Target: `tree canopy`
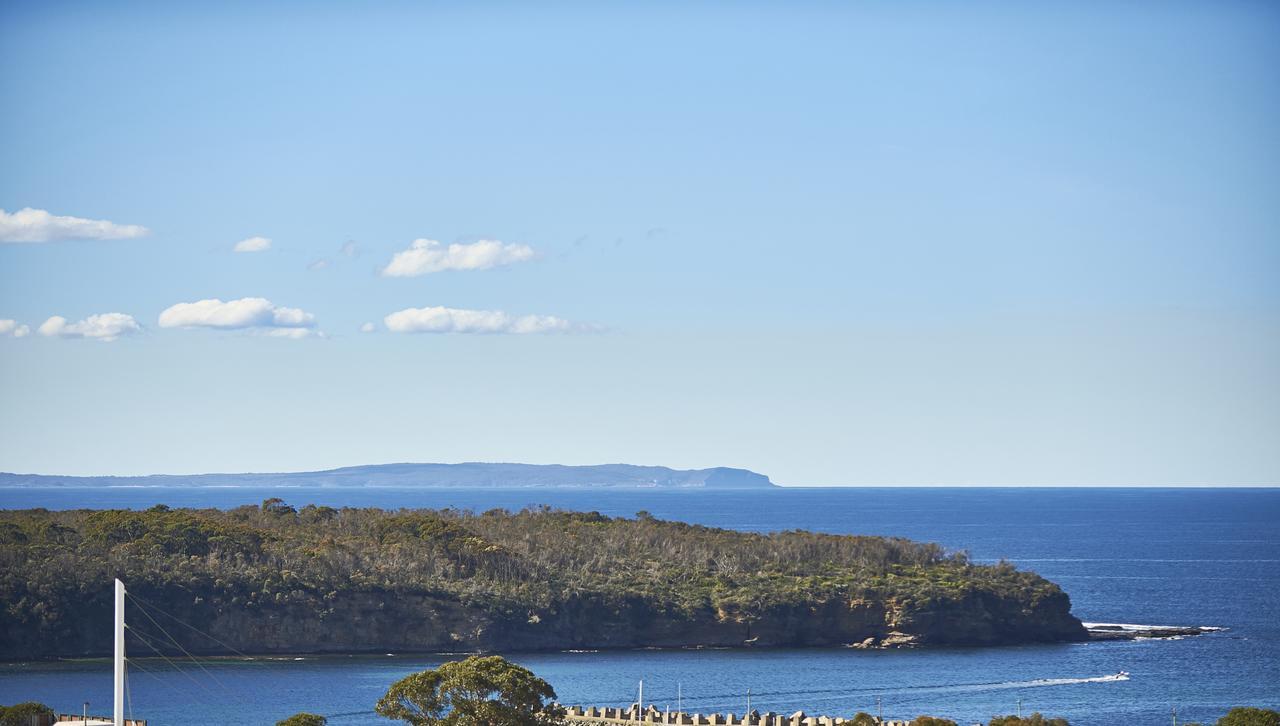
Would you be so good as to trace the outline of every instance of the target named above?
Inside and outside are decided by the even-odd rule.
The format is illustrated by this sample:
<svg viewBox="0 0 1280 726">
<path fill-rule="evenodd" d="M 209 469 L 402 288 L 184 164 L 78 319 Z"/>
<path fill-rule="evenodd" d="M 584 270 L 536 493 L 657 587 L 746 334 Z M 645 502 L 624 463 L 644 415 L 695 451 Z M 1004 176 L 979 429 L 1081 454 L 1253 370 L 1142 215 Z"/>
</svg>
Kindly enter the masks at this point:
<svg viewBox="0 0 1280 726">
<path fill-rule="evenodd" d="M 761 535 L 641 517 L 631 519 L 537 507 L 522 511 L 398 510 L 289 505 L 270 498 L 260 505 L 225 510 L 158 507 L 147 510 L 0 510 L 0 655 L 11 658 L 109 652 L 108 634 L 89 633 L 73 624 L 110 616 L 112 577 L 124 578 L 132 593 L 189 622 L 237 621 L 247 617 L 336 622 L 358 611 L 366 597 L 398 605 L 416 599 L 453 603 L 505 627 L 488 629 L 493 635 L 526 635 L 577 606 L 599 613 L 649 612 L 673 621 L 707 618 L 749 624 L 787 608 L 806 609 L 829 602 L 887 603 L 896 613 L 931 612 L 983 599 L 982 613 L 995 613 L 989 624 L 1026 639 L 1050 621 L 1069 626 L 1069 601 L 1057 585 L 1007 564 L 974 565 L 963 554 L 901 539 L 788 531 Z M 188 651 L 220 652 L 217 642 L 182 635 Z M 217 636 L 243 651 L 263 646 Z M 469 647 L 504 647 L 504 642 L 464 643 Z M 367 618 L 351 628 L 371 627 Z M 233 638 L 249 632 L 237 626 Z"/>
<path fill-rule="evenodd" d="M 55 714 L 50 707 L 42 703 L 34 702 L 24 702 L 9 706 L 0 706 L 0 726 L 29 726 L 33 716 L 42 716 L 51 717 Z"/>
<path fill-rule="evenodd" d="M 320 715 L 304 712 L 300 712 L 277 722 L 275 726 L 326 726 L 327 722 L 327 718 Z"/>
<path fill-rule="evenodd" d="M 376 706 L 375 711 L 385 717 L 404 721 L 415 726 L 549 726 L 563 722 L 564 710 L 553 702 L 556 696 L 554 689 L 530 671 L 499 656 L 473 656 L 461 661 L 448 662 L 435 669 L 412 674 L 393 684 Z"/>
<path fill-rule="evenodd" d="M 1250 707 L 1235 707 L 1216 721 L 1216 726 L 1280 726 L 1280 713 L 1275 710 Z"/>
<path fill-rule="evenodd" d="M 1068 720 L 1061 718 L 1048 718 L 1037 712 L 1027 717 L 1020 717 L 1015 715 L 1011 715 L 995 717 L 989 722 L 988 726 L 1069 726 Z"/>
</svg>

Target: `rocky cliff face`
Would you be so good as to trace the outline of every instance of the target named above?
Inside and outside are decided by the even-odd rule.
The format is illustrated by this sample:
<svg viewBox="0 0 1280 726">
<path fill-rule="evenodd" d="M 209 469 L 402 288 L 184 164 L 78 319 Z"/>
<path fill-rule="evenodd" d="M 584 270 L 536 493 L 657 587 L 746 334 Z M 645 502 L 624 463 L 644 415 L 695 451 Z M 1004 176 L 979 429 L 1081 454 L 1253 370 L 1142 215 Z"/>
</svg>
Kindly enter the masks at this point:
<svg viewBox="0 0 1280 726">
<path fill-rule="evenodd" d="M 943 645 L 986 645 L 1085 640 L 1088 633 L 1070 613 L 1067 597 L 1047 598 L 1034 605 L 981 595 L 918 609 L 865 601 L 831 601 L 805 606 L 778 606 L 751 618 L 704 608 L 689 612 L 669 609 L 641 598 L 615 600 L 583 595 L 536 611 L 503 612 L 494 608 L 465 605 L 456 599 L 419 593 L 366 592 L 341 594 L 319 606 L 314 600 L 250 606 L 221 603 L 185 592 L 149 593 L 148 602 L 210 634 L 213 639 L 164 623 L 188 650 L 200 654 L 366 652 L 545 650 L 584 648 L 685 647 L 791 647 L 824 646 L 887 647 Z M 4 659 L 106 655 L 111 651 L 109 602 L 86 602 L 87 610 L 74 620 L 78 628 L 33 643 L 31 633 L 5 631 L 0 653 Z M 139 613 L 133 613 L 139 630 L 158 637 L 156 629 Z M 144 643 L 130 639 L 131 653 L 151 654 Z"/>
<path fill-rule="evenodd" d="M 888 621 L 895 631 L 903 636 L 910 636 L 912 644 L 943 645 L 995 645 L 1011 643 L 1080 641 L 1088 639 L 1088 634 L 1078 619 L 1070 615 L 1070 603 L 1067 594 L 1059 592 L 1031 603 L 997 597 L 985 592 L 974 593 L 962 599 L 916 610 L 904 609 L 889 613 Z M 899 637 L 896 644 L 908 644 Z"/>
</svg>

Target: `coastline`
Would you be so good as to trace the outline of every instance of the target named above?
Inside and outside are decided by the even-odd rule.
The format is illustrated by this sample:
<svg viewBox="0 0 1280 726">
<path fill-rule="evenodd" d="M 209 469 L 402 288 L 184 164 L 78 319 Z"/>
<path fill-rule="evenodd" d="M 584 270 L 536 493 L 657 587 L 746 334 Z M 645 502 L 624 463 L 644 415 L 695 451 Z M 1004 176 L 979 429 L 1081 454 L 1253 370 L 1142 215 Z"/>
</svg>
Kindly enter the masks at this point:
<svg viewBox="0 0 1280 726">
<path fill-rule="evenodd" d="M 1161 626 L 1160 630 L 1186 631 L 1176 635 L 1156 635 L 1129 637 L 1102 637 L 1089 639 L 989 645 L 930 644 L 905 647 L 861 648 L 856 645 L 793 645 L 759 646 L 696 645 L 576 648 L 526 648 L 467 650 L 406 650 L 395 652 L 384 652 L 378 649 L 279 651 L 236 654 L 218 653 L 194 653 L 202 661 L 229 663 L 282 663 L 348 659 L 378 661 L 437 659 L 451 659 L 490 655 L 519 656 L 697 652 L 757 653 L 764 654 L 911 651 L 927 653 L 999 650 L 1032 646 L 1049 648 L 1107 642 L 1145 640 L 1170 640 L 1185 636 L 1206 635 L 1228 629 L 1208 626 L 1179 628 Z M 28 664 L 109 664 L 112 658 L 109 652 L 79 656 L 53 656 L 46 658 L 0 659 L 0 665 L 17 666 Z M 165 656 L 151 655 L 130 655 L 131 660 L 165 662 Z M 181 654 L 176 650 L 168 656 Z"/>
</svg>

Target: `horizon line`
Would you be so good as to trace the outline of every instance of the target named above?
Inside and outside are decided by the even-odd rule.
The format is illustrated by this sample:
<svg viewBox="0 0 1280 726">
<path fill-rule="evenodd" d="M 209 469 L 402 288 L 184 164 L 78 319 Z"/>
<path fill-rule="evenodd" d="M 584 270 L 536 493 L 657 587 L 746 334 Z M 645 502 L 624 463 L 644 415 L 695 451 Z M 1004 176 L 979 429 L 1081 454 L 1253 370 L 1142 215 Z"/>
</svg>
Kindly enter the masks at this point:
<svg viewBox="0 0 1280 726">
<path fill-rule="evenodd" d="M 87 479 L 109 479 L 170 478 L 215 476 L 265 476 L 321 474 L 347 469 L 395 466 L 455 466 L 473 464 L 479 465 L 584 468 L 615 466 L 628 466 L 646 468 L 663 468 L 678 472 L 714 469 L 735 469 L 764 477 L 771 487 L 783 489 L 899 489 L 916 488 L 921 489 L 976 488 L 999 489 L 1280 489 L 1280 481 L 1265 483 L 1216 483 L 1194 482 L 1170 483 L 1110 483 L 1088 482 L 1066 483 L 979 483 L 972 482 L 874 483 L 801 483 L 779 484 L 767 475 L 743 467 L 715 466 L 681 469 L 659 464 L 633 464 L 622 462 L 591 464 L 531 463 L 511 461 L 471 461 L 429 462 L 399 461 L 345 465 L 318 469 L 302 469 L 287 471 L 213 471 L 174 473 L 116 474 L 71 474 L 0 471 L 0 476 Z M 422 487 L 399 485 L 366 487 L 361 485 L 331 486 L 327 488 L 469 488 L 465 486 L 433 485 Z M 508 488 L 591 488 L 589 484 L 569 485 L 543 484 L 534 486 L 482 486 L 489 489 Z M 283 485 L 261 484 L 251 488 L 278 488 Z M 8 486 L 0 485 L 1 489 L 28 488 L 33 486 Z M 628 488 L 625 484 L 599 488 Z M 733 488 L 715 488 L 717 492 Z M 646 488 L 640 484 L 630 488 Z M 202 488 L 197 485 L 186 488 Z"/>
</svg>

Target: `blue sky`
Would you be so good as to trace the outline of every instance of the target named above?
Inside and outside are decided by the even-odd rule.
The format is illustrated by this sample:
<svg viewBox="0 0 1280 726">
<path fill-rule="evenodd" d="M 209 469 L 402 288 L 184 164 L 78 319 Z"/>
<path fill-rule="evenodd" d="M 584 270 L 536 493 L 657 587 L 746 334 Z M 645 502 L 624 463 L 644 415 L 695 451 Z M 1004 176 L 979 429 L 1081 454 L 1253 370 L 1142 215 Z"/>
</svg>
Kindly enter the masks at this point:
<svg viewBox="0 0 1280 726">
<path fill-rule="evenodd" d="M 785 484 L 1277 484 L 1280 467 L 1280 8 L 1268 3 L 921 3 L 261 4 L 7 3 L 0 10 L 1 235 L 0 334 L 0 471 L 82 474 L 311 469 L 391 461 L 619 462 L 754 468 Z M 418 241 L 432 256 L 391 277 L 392 259 Z M 23 208 L 138 229 L 18 215 Z M 271 240 L 261 252 L 232 250 L 253 236 Z"/>
</svg>

